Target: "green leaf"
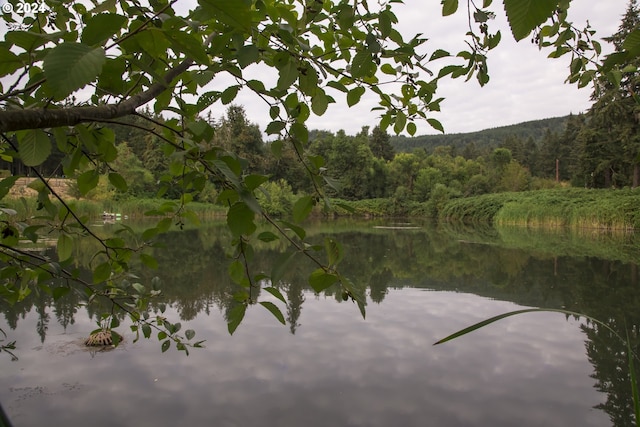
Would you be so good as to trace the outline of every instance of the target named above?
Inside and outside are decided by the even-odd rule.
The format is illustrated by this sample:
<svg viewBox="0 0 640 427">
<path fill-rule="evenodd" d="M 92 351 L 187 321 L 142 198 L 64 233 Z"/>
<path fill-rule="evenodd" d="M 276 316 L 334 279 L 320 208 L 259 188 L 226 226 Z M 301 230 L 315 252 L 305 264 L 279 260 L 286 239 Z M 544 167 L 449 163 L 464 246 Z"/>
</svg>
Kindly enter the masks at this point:
<svg viewBox="0 0 640 427">
<path fill-rule="evenodd" d="M 15 183 L 19 178 L 19 176 L 15 175 L 14 176 L 10 176 L 0 180 L 0 199 L 3 199 L 9 192 Z"/>
<path fill-rule="evenodd" d="M 222 93 L 220 99 L 223 104 L 226 105 L 233 101 L 237 95 L 240 87 L 239 85 L 234 85 L 225 89 Z"/>
<path fill-rule="evenodd" d="M 448 16 L 453 14 L 457 11 L 458 7 L 458 0 L 442 0 L 442 15 L 444 16 Z"/>
<path fill-rule="evenodd" d="M 59 235 L 56 248 L 58 257 L 58 261 L 62 262 L 70 258 L 72 254 L 73 246 L 73 242 L 71 237 L 64 233 Z"/>
<path fill-rule="evenodd" d="M 253 63 L 258 62 L 260 56 L 260 52 L 257 46 L 253 45 L 246 45 L 238 50 L 237 57 L 238 64 L 242 69 Z"/>
<path fill-rule="evenodd" d="M 122 192 L 126 192 L 128 188 L 127 182 L 126 181 L 120 174 L 113 172 L 112 172 L 108 174 L 108 176 L 109 182 L 118 190 Z"/>
<path fill-rule="evenodd" d="M 286 127 L 286 123 L 282 121 L 272 121 L 267 125 L 266 130 L 267 135 L 278 134 Z"/>
<path fill-rule="evenodd" d="M 120 30 L 127 21 L 126 17 L 116 14 L 106 13 L 104 14 L 98 14 L 93 16 L 87 20 L 86 25 L 81 37 L 82 43 L 88 45 L 100 45 Z"/>
<path fill-rule="evenodd" d="M 273 287 L 266 287 L 262 289 L 275 297 L 279 300 L 286 304 L 286 301 L 284 297 L 280 291 L 277 288 Z"/>
<path fill-rule="evenodd" d="M 388 37 L 392 30 L 392 18 L 396 16 L 388 10 L 385 10 L 380 12 L 378 19 L 379 19 L 379 23 L 378 27 L 380 31 L 382 37 L 384 38 Z"/>
<path fill-rule="evenodd" d="M 526 37 L 537 27 L 549 19 L 553 14 L 557 7 L 560 0 L 504 0 L 504 7 L 512 33 L 517 42 Z"/>
<path fill-rule="evenodd" d="M 37 231 L 42 228 L 44 228 L 44 225 L 33 225 L 26 227 L 23 231 L 23 236 L 35 243 L 38 239 L 39 235 L 38 237 Z"/>
<path fill-rule="evenodd" d="M 407 124 L 406 129 L 410 136 L 414 136 L 417 130 L 417 127 L 415 123 L 413 122 L 411 122 Z"/>
<path fill-rule="evenodd" d="M 431 118 L 429 119 L 427 119 L 427 121 L 431 127 L 443 133 L 444 133 L 444 129 L 442 125 L 438 120 Z"/>
<path fill-rule="evenodd" d="M 168 40 L 171 42 L 174 49 L 186 55 L 201 64 L 209 65 L 210 60 L 203 46 L 201 39 L 198 35 L 175 29 L 168 28 L 164 33 Z"/>
<path fill-rule="evenodd" d="M 83 196 L 96 187 L 99 181 L 99 173 L 95 170 L 90 170 L 83 173 L 77 178 L 77 182 L 78 188 L 80 192 Z"/>
<path fill-rule="evenodd" d="M 188 330 L 185 330 L 185 337 L 188 339 L 186 340 L 190 340 L 194 338 L 196 334 L 194 330 L 190 329 L 186 329 Z"/>
<path fill-rule="evenodd" d="M 350 107 L 358 103 L 365 92 L 365 88 L 360 86 L 359 86 L 347 92 L 347 103 L 349 107 Z"/>
<path fill-rule="evenodd" d="M 17 70 L 21 68 L 24 64 L 17 55 L 12 52 L 8 48 L 4 46 L 0 46 L 0 57 L 3 59 L 0 62 L 0 76 L 3 76 L 13 74 Z"/>
<path fill-rule="evenodd" d="M 288 270 L 294 258 L 299 252 L 284 252 L 286 253 L 280 254 L 272 266 L 271 277 L 272 284 L 277 284 L 283 277 Z"/>
<path fill-rule="evenodd" d="M 338 81 L 329 81 L 328 83 L 327 81 L 327 86 L 331 87 L 342 92 L 346 93 L 349 91 L 348 90 L 345 85 Z"/>
<path fill-rule="evenodd" d="M 71 289 L 68 287 L 64 286 L 60 286 L 53 289 L 52 294 L 54 301 L 58 300 L 65 295 L 69 293 Z"/>
<path fill-rule="evenodd" d="M 272 241 L 279 240 L 279 236 L 271 232 L 265 231 L 267 232 L 263 232 L 258 235 L 258 239 L 262 241 L 267 243 Z"/>
<path fill-rule="evenodd" d="M 293 207 L 293 218 L 295 222 L 299 223 L 305 220 L 311 212 L 315 203 L 315 199 L 311 196 L 303 196 L 296 201 Z"/>
<path fill-rule="evenodd" d="M 138 282 L 134 283 L 130 286 L 139 294 L 137 295 L 143 295 L 147 293 L 147 290 L 142 283 L 136 283 Z"/>
<path fill-rule="evenodd" d="M 93 283 L 96 284 L 101 283 L 107 280 L 111 277 L 111 271 L 112 271 L 110 263 L 106 262 L 99 265 L 94 269 L 93 274 Z"/>
<path fill-rule="evenodd" d="M 430 61 L 436 60 L 441 58 L 450 56 L 450 53 L 446 51 L 441 49 L 437 49 L 437 50 L 433 52 L 429 60 Z"/>
<path fill-rule="evenodd" d="M 318 116 L 322 116 L 326 112 L 329 103 L 329 99 L 323 90 L 318 90 L 315 96 L 312 97 L 311 108 L 314 114 Z"/>
<path fill-rule="evenodd" d="M 286 323 L 283 315 L 279 308 L 274 304 L 270 302 L 266 301 L 258 303 L 261 305 L 271 312 L 278 321 L 284 325 Z"/>
<path fill-rule="evenodd" d="M 251 191 L 255 190 L 256 189 L 261 185 L 269 180 L 269 176 L 254 174 L 252 174 L 245 177 L 244 178 L 244 182 L 247 188 Z"/>
<path fill-rule="evenodd" d="M 151 336 L 152 330 L 150 325 L 145 323 L 145 324 L 142 325 L 142 329 L 144 337 L 148 339 Z"/>
<path fill-rule="evenodd" d="M 9 225 L 5 225 L 2 229 L 0 233 L 0 240 L 4 245 L 13 247 L 18 245 L 19 241 L 19 231 L 14 227 Z"/>
<path fill-rule="evenodd" d="M 320 268 L 311 273 L 309 279 L 309 283 L 313 290 L 317 293 L 321 292 L 326 289 L 338 282 L 338 277 L 334 274 L 327 273 L 324 269 Z"/>
<path fill-rule="evenodd" d="M 568 311 L 556 309 L 547 309 L 536 308 L 532 309 L 528 309 L 518 310 L 498 315 L 472 325 L 454 333 L 442 339 L 433 344 L 436 345 L 441 344 L 467 334 L 490 324 L 503 319 L 509 317 L 525 313 L 536 312 L 558 312 L 568 314 L 577 314 Z"/>
<path fill-rule="evenodd" d="M 360 78 L 369 75 L 371 70 L 374 66 L 372 54 L 368 51 L 359 51 L 354 57 L 351 66 L 351 74 L 353 78 Z"/>
<path fill-rule="evenodd" d="M 200 5 L 211 13 L 212 13 L 212 17 L 232 27 L 246 31 L 250 29 L 252 24 L 251 13 L 251 3 L 244 0 L 199 0 Z"/>
<path fill-rule="evenodd" d="M 170 347 L 170 340 L 168 339 L 162 342 L 161 349 L 163 353 L 167 351 Z"/>
<path fill-rule="evenodd" d="M 227 224 L 234 235 L 238 236 L 243 235 L 250 235 L 254 233 L 256 229 L 256 226 L 254 220 L 255 213 L 249 207 L 245 202 L 237 202 L 229 208 L 227 215 Z"/>
<path fill-rule="evenodd" d="M 398 134 L 404 130 L 406 123 L 407 118 L 405 113 L 402 111 L 398 111 L 396 117 L 394 126 L 394 130 L 396 134 Z"/>
<path fill-rule="evenodd" d="M 331 238 L 325 238 L 324 242 L 325 250 L 328 258 L 329 266 L 333 267 L 337 265 L 337 264 L 341 262 L 344 256 L 344 252 L 341 244 L 337 241 Z"/>
<path fill-rule="evenodd" d="M 5 33 L 5 40 L 11 44 L 21 47 L 26 51 L 32 51 L 50 41 L 58 39 L 61 33 L 55 33 L 47 34 L 30 31 L 10 31 Z"/>
<path fill-rule="evenodd" d="M 228 269 L 228 273 L 233 282 L 241 285 L 246 278 L 245 273 L 245 266 L 240 260 L 235 260 L 229 265 Z"/>
<path fill-rule="evenodd" d="M 306 144 L 308 142 L 309 138 L 309 133 L 307 127 L 303 124 L 299 122 L 296 122 L 291 125 L 290 130 L 291 135 L 295 137 L 300 141 Z"/>
<path fill-rule="evenodd" d="M 115 8 L 116 2 L 116 0 L 106 0 L 102 2 L 101 2 L 93 9 L 88 12 L 91 14 L 96 14 L 110 9 Z"/>
<path fill-rule="evenodd" d="M 241 304 L 236 306 L 229 310 L 227 324 L 228 330 L 230 334 L 233 334 L 242 321 L 244 317 L 246 310 L 246 304 Z"/>
<path fill-rule="evenodd" d="M 106 58 L 104 50 L 100 47 L 93 48 L 84 44 L 67 42 L 59 45 L 51 50 L 44 59 L 43 64 L 43 70 L 49 86 L 56 100 L 62 100 L 75 91 L 94 81 L 100 74 Z"/>
<path fill-rule="evenodd" d="M 397 75 L 397 71 L 396 70 L 391 64 L 387 63 L 386 63 L 382 65 L 380 69 L 384 74 L 393 75 L 393 76 Z"/>
<path fill-rule="evenodd" d="M 113 346 L 116 347 L 117 347 L 122 340 L 122 336 L 115 331 L 113 330 L 111 330 L 111 334 Z"/>
<path fill-rule="evenodd" d="M 144 253 L 140 253 L 140 259 L 143 264 L 147 267 L 153 269 L 157 269 L 158 267 L 158 262 L 155 257 L 152 256 Z"/>
<path fill-rule="evenodd" d="M 22 132 L 18 132 L 18 153 L 23 163 L 27 166 L 37 166 L 41 164 L 49 157 L 52 147 L 48 136 L 42 129 L 35 129 Z"/>
<path fill-rule="evenodd" d="M 282 221 L 280 222 L 296 234 L 300 239 L 304 239 L 306 236 L 306 231 L 301 227 L 286 221 Z"/>
<path fill-rule="evenodd" d="M 296 63 L 292 61 L 288 61 L 284 66 L 279 69 L 279 78 L 277 84 L 277 88 L 281 90 L 286 90 L 291 87 L 298 77 L 299 72 Z"/>
<path fill-rule="evenodd" d="M 630 55 L 637 56 L 640 54 L 640 29 L 636 29 L 628 35 L 626 37 L 624 41 L 623 46 L 624 50 L 628 51 Z"/>
</svg>

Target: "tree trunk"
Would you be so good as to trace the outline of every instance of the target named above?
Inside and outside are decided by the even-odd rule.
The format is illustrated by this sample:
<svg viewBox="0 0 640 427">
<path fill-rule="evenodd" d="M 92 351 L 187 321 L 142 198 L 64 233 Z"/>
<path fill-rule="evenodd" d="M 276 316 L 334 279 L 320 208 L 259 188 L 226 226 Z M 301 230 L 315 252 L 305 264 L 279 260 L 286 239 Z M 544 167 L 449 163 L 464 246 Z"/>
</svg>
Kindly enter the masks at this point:
<svg viewBox="0 0 640 427">
<path fill-rule="evenodd" d="M 637 188 L 640 184 L 640 164 L 636 163 L 635 165 L 634 163 L 633 175 L 632 184 L 632 188 Z"/>
</svg>

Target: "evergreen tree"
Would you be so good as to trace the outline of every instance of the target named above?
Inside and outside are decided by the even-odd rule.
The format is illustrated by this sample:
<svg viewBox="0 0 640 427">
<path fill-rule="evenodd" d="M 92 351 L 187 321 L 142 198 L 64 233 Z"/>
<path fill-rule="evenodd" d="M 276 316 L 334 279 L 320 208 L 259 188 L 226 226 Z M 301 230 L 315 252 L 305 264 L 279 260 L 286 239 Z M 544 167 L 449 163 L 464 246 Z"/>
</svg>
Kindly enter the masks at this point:
<svg viewBox="0 0 640 427">
<path fill-rule="evenodd" d="M 382 131 L 379 126 L 375 126 L 369 138 L 369 146 L 373 155 L 377 158 L 383 159 L 387 161 L 391 161 L 395 155 L 395 151 L 390 141 L 390 135 L 386 131 Z"/>
<path fill-rule="evenodd" d="M 638 104 L 634 98 L 640 88 L 640 71 L 622 73 L 618 86 L 603 80 L 592 96 L 594 103 L 588 113 L 588 123 L 580 140 L 586 145 L 581 147 L 580 156 L 579 174 L 593 177 L 591 184 L 604 187 L 629 185 L 638 186 L 640 178 L 640 167 L 637 156 L 640 152 L 640 126 L 638 122 Z M 630 0 L 617 32 L 605 39 L 613 44 L 616 52 L 622 52 L 624 42 L 631 33 L 640 27 L 640 16 L 636 0 Z M 634 59 L 619 66 L 626 71 L 633 69 L 637 70 L 640 65 L 640 60 Z"/>
<path fill-rule="evenodd" d="M 236 154 L 241 158 L 246 159 L 249 166 L 249 170 L 253 172 L 264 170 L 266 166 L 264 163 L 264 145 L 259 127 L 255 124 L 251 124 L 248 119 L 244 107 L 237 105 L 230 105 L 227 110 L 226 115 L 220 122 L 216 130 L 215 142 L 225 149 Z"/>
</svg>

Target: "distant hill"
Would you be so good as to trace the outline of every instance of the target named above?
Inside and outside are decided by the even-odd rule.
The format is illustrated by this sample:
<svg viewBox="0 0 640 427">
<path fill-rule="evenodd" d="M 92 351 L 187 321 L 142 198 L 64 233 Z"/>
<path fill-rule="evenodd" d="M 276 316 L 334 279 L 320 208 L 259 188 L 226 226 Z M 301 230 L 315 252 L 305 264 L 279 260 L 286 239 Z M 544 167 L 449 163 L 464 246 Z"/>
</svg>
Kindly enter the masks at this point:
<svg viewBox="0 0 640 427">
<path fill-rule="evenodd" d="M 451 146 L 460 149 L 473 142 L 478 149 L 497 146 L 504 141 L 507 137 L 514 136 L 521 139 L 526 140 L 532 137 L 535 141 L 539 141 L 548 129 L 552 132 L 563 133 L 568 116 L 530 121 L 512 125 L 488 129 L 480 131 L 468 133 L 435 135 L 426 135 L 414 137 L 396 136 L 391 136 L 391 142 L 397 152 L 410 152 L 418 148 L 424 148 L 428 153 L 438 146 Z"/>
</svg>

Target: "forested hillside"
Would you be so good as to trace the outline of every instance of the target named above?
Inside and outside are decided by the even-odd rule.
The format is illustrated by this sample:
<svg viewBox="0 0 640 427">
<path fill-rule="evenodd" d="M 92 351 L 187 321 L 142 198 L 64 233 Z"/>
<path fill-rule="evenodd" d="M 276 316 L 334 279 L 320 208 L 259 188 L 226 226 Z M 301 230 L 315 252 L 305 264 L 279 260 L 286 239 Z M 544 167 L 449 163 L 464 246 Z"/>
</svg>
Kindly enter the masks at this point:
<svg viewBox="0 0 640 427">
<path fill-rule="evenodd" d="M 494 148 L 508 138 L 513 137 L 525 140 L 529 139 L 540 140 L 547 131 L 561 133 L 566 125 L 568 116 L 538 120 L 530 121 L 512 125 L 481 130 L 476 132 L 453 134 L 424 135 L 415 137 L 395 136 L 391 138 L 391 142 L 397 152 L 410 152 L 417 148 L 424 149 L 430 151 L 439 146 L 450 146 L 460 150 L 469 144 L 473 143 L 477 149 Z"/>
</svg>

